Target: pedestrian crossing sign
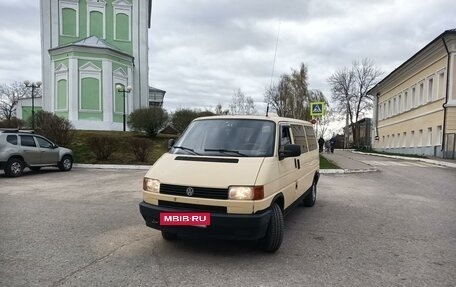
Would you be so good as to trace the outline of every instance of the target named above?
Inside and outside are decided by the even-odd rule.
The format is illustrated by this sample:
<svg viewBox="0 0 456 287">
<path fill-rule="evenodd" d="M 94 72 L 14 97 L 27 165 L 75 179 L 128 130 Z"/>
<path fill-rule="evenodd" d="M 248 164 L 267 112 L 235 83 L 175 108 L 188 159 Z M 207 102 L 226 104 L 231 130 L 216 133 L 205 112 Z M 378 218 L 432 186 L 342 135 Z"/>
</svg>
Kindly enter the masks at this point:
<svg viewBox="0 0 456 287">
<path fill-rule="evenodd" d="M 311 116 L 322 116 L 324 115 L 324 111 L 325 103 L 323 102 L 311 102 L 310 104 L 311 112 Z"/>
</svg>

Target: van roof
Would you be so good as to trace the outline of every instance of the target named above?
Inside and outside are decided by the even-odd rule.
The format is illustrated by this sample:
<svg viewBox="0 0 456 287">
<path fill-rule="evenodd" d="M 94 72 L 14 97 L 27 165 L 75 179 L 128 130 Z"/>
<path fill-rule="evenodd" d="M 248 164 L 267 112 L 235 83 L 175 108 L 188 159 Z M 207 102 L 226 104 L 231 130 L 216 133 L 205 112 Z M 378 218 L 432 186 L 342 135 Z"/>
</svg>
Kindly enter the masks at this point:
<svg viewBox="0 0 456 287">
<path fill-rule="evenodd" d="M 229 115 L 211 116 L 201 117 L 194 119 L 196 120 L 217 119 L 236 119 L 257 120 L 267 120 L 272 121 L 277 123 L 282 122 L 298 122 L 304 124 L 311 125 L 311 123 L 310 122 L 297 119 L 290 118 L 284 117 L 280 117 L 275 114 L 270 113 L 268 116 L 250 115 Z"/>
</svg>

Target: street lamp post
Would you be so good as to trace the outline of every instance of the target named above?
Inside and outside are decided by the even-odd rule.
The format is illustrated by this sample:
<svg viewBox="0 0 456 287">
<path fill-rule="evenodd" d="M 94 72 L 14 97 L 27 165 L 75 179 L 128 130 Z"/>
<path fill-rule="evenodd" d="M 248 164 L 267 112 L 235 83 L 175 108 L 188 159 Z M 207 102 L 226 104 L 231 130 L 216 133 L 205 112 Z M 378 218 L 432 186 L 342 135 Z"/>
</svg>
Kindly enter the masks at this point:
<svg viewBox="0 0 456 287">
<path fill-rule="evenodd" d="M 126 131 L 126 93 L 130 93 L 132 89 L 132 87 L 131 86 L 127 86 L 126 88 L 122 85 L 118 84 L 117 83 L 116 88 L 117 91 L 122 93 L 123 95 L 123 131 Z"/>
<path fill-rule="evenodd" d="M 35 115 L 34 106 L 34 97 L 35 89 L 36 89 L 40 87 L 42 83 L 41 81 L 31 82 L 25 79 L 24 84 L 27 88 L 31 88 L 32 107 L 32 130 L 36 129 L 35 128 L 35 120 L 34 113 Z"/>
</svg>

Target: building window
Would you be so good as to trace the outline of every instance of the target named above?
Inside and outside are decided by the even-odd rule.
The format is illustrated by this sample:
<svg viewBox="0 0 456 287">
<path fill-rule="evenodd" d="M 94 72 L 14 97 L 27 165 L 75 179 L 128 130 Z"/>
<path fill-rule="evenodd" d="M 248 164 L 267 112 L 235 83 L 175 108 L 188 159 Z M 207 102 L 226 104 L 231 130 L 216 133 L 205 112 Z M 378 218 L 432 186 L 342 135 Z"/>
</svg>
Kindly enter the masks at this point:
<svg viewBox="0 0 456 287">
<path fill-rule="evenodd" d="M 413 108 L 417 106 L 416 93 L 416 89 L 414 86 L 412 89 L 412 103 L 411 108 Z"/>
<path fill-rule="evenodd" d="M 432 146 L 432 129 L 433 128 L 429 127 L 427 133 L 427 141 L 426 145 L 428 146 Z"/>
<path fill-rule="evenodd" d="M 67 0 L 63 1 L 60 1 L 59 6 L 59 13 L 60 23 L 59 27 L 60 35 L 62 36 L 75 37 L 79 37 L 79 4 L 77 0 Z"/>
<path fill-rule="evenodd" d="M 411 132 L 410 143 L 410 147 L 414 147 L 415 143 L 414 141 L 414 137 L 415 131 L 412 130 Z"/>
<path fill-rule="evenodd" d="M 433 98 L 433 78 L 430 78 L 428 81 L 428 101 L 431 102 L 432 102 Z"/>
<path fill-rule="evenodd" d="M 88 62 L 79 68 L 79 92 L 80 90 L 79 99 L 79 111 L 102 111 L 102 100 L 101 73 L 101 69 L 92 63 Z"/>
<path fill-rule="evenodd" d="M 423 105 L 424 103 L 424 83 L 420 83 L 419 88 L 419 105 Z"/>
<path fill-rule="evenodd" d="M 442 135 L 442 127 L 440 124 L 438 127 L 437 125 L 436 138 L 436 142 L 435 140 L 437 146 L 441 145 Z"/>
<path fill-rule="evenodd" d="M 386 148 L 390 148 L 390 135 L 387 135 L 387 143 Z"/>
<path fill-rule="evenodd" d="M 404 94 L 404 111 L 407 111 L 408 109 L 408 94 L 407 90 Z"/>
<path fill-rule="evenodd" d="M 445 86 L 446 84 L 444 79 L 445 77 L 445 73 L 444 71 L 439 73 L 438 91 L 437 99 L 438 98 L 443 98 L 445 95 Z"/>
<path fill-rule="evenodd" d="M 406 147 L 406 139 L 407 133 L 405 132 L 403 132 L 403 134 L 402 147 Z"/>
<path fill-rule="evenodd" d="M 399 95 L 398 100 L 398 113 L 402 113 L 402 103 L 401 105 L 402 101 L 402 97 L 403 96 Z"/>
<path fill-rule="evenodd" d="M 419 147 L 423 146 L 423 131 L 421 128 L 419 131 L 418 145 Z"/>
<path fill-rule="evenodd" d="M 391 100 L 388 100 L 388 116 L 391 116 L 392 115 Z"/>
<path fill-rule="evenodd" d="M 397 113 L 397 105 L 396 98 L 394 98 L 393 101 L 393 115 L 396 115 Z"/>
<path fill-rule="evenodd" d="M 131 7 L 132 5 L 128 2 L 124 0 L 117 0 L 112 3 L 114 10 L 114 40 L 127 41 L 131 41 Z"/>
<path fill-rule="evenodd" d="M 382 147 L 385 148 L 385 136 L 382 136 Z"/>
<path fill-rule="evenodd" d="M 87 12 L 89 16 L 87 18 L 87 36 L 96 36 L 99 38 L 106 38 L 106 31 L 105 22 L 106 24 L 105 15 L 105 10 L 106 2 L 103 0 L 87 0 Z"/>
<path fill-rule="evenodd" d="M 383 118 L 387 118 L 387 115 L 386 102 L 383 104 Z"/>
</svg>

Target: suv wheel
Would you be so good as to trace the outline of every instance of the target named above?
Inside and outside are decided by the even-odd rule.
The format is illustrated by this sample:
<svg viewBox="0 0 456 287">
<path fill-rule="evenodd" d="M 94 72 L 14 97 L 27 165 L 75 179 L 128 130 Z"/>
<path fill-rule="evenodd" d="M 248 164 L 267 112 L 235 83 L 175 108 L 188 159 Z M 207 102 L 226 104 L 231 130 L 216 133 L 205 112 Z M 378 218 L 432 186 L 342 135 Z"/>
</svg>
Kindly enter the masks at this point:
<svg viewBox="0 0 456 287">
<path fill-rule="evenodd" d="M 12 158 L 8 160 L 4 169 L 6 175 L 12 177 L 18 177 L 22 175 L 24 167 L 25 167 L 24 162 L 19 158 Z"/>
<path fill-rule="evenodd" d="M 284 227 L 284 223 L 282 211 L 278 204 L 274 203 L 272 206 L 272 213 L 270 221 L 265 237 L 260 240 L 260 245 L 263 250 L 269 252 L 274 252 L 278 250 L 281 245 L 283 238 Z"/>
<path fill-rule="evenodd" d="M 70 171 L 72 168 L 73 163 L 73 159 L 70 156 L 66 155 L 65 155 L 60 162 L 59 161 L 58 168 L 62 171 Z"/>
</svg>

